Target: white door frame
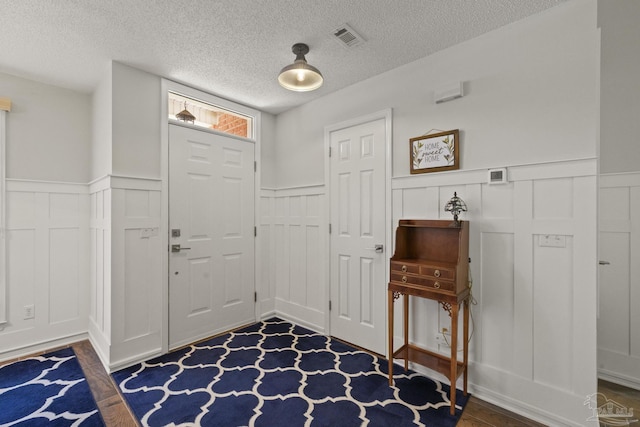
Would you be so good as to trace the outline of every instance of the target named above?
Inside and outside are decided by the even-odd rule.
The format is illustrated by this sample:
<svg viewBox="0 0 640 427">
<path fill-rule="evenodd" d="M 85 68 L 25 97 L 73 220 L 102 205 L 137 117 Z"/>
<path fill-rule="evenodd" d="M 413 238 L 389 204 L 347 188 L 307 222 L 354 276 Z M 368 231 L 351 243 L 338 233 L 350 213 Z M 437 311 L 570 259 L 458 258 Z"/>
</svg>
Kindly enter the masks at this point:
<svg viewBox="0 0 640 427">
<path fill-rule="evenodd" d="M 392 174 L 392 108 L 387 109 L 326 126 L 324 130 L 324 150 L 325 156 L 324 179 L 326 201 L 325 206 L 325 216 L 327 223 L 327 230 L 331 219 L 331 161 L 329 155 L 329 151 L 331 139 L 331 133 L 346 128 L 381 119 L 385 120 L 385 235 L 385 277 L 389 278 L 389 260 L 391 256 L 392 236 L 393 227 L 391 182 Z M 331 336 L 331 316 L 329 310 L 329 301 L 331 297 L 331 251 L 330 236 L 327 231 L 325 244 L 326 250 L 326 264 L 325 269 L 327 278 L 325 288 L 327 299 L 326 303 L 325 330 Z M 383 333 L 387 336 L 387 329 L 386 324 Z M 388 323 L 385 304 L 385 318 Z"/>
<path fill-rule="evenodd" d="M 261 172 L 260 155 L 261 115 L 260 111 L 213 95 L 167 79 L 161 79 L 161 107 L 160 111 L 161 135 L 161 177 L 162 181 L 160 235 L 164 255 L 162 259 L 162 301 L 161 350 L 162 354 L 167 353 L 169 346 L 169 249 L 169 200 L 168 196 L 169 182 L 169 143 L 168 92 L 171 91 L 245 115 L 253 119 L 253 135 L 249 138 L 244 138 L 225 133 L 205 129 L 180 122 L 181 125 L 208 132 L 250 141 L 254 143 L 254 156 L 256 163 L 254 178 L 254 227 L 258 226 L 259 219 L 257 213 L 259 208 L 261 183 L 260 178 Z M 254 273 L 254 281 L 256 292 L 259 290 L 258 273 L 261 269 L 261 257 L 259 240 L 260 236 L 254 238 L 254 252 L 255 256 Z M 260 298 L 258 298 L 255 305 L 255 318 L 258 319 L 260 315 Z"/>
</svg>

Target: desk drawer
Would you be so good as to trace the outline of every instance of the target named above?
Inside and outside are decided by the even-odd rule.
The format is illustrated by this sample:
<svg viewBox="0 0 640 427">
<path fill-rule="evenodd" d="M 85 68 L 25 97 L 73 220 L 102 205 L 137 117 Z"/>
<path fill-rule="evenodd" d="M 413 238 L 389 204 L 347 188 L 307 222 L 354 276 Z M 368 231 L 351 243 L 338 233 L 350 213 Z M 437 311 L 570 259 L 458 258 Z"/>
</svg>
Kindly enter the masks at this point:
<svg viewBox="0 0 640 427">
<path fill-rule="evenodd" d="M 420 274 L 424 276 L 428 276 L 433 277 L 437 279 L 450 280 L 455 281 L 455 270 L 446 268 L 421 265 L 420 268 Z"/>
<path fill-rule="evenodd" d="M 391 261 L 390 266 L 392 272 L 397 272 L 400 274 L 408 273 L 413 274 L 420 274 L 420 266 L 421 265 L 417 264 L 398 262 Z"/>
<path fill-rule="evenodd" d="M 444 291 L 455 292 L 455 283 L 451 281 L 431 278 L 427 277 L 410 275 L 411 274 L 403 274 L 396 272 L 391 272 L 391 281 L 425 287 L 425 288 L 438 289 Z"/>
</svg>

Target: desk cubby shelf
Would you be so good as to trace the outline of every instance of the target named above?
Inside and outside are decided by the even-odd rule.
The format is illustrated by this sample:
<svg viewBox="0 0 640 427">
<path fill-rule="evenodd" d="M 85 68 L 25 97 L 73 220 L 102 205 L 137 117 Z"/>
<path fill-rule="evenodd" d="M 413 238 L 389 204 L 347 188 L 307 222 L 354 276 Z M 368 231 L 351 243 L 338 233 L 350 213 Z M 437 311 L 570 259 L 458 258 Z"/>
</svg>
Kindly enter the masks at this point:
<svg viewBox="0 0 640 427">
<path fill-rule="evenodd" d="M 393 358 L 404 359 L 404 366 L 406 371 L 409 362 L 417 363 L 442 374 L 449 378 L 451 386 L 450 400 L 451 404 L 450 413 L 455 414 L 455 398 L 456 380 L 463 375 L 463 393 L 467 395 L 468 361 L 469 308 L 468 266 L 469 260 L 468 253 L 469 223 L 464 221 L 424 220 L 400 220 L 396 233 L 396 250 L 390 262 L 390 279 L 388 287 L 389 341 L 389 385 L 393 384 Z M 450 357 L 424 349 L 409 343 L 409 296 L 436 300 L 451 316 L 451 353 Z M 404 343 L 399 349 L 394 351 L 394 302 L 403 295 L 403 331 Z M 458 323 L 459 311 L 461 304 L 463 309 L 463 361 L 457 361 Z"/>
</svg>

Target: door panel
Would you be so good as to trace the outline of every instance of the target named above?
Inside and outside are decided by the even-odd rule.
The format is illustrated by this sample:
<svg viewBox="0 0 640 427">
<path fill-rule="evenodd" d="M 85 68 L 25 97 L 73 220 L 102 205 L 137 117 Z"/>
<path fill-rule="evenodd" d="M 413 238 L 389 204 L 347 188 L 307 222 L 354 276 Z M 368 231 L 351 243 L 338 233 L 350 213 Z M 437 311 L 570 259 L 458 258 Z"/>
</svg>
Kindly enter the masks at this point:
<svg viewBox="0 0 640 427">
<path fill-rule="evenodd" d="M 384 252 L 375 252 L 375 246 L 384 244 L 386 215 L 385 198 L 385 149 L 386 143 L 385 118 L 330 132 L 331 151 L 337 153 L 330 161 L 331 189 L 331 224 L 335 231 L 331 236 L 331 331 L 332 335 L 368 349 L 384 354 L 385 350 L 386 293 L 385 258 Z"/>
<path fill-rule="evenodd" d="M 170 236 L 170 245 L 181 245 L 181 250 L 169 254 L 169 347 L 174 348 L 255 320 L 254 245 L 254 146 L 250 142 L 175 125 L 169 125 L 169 213 L 171 230 L 179 230 L 180 236 Z"/>
</svg>

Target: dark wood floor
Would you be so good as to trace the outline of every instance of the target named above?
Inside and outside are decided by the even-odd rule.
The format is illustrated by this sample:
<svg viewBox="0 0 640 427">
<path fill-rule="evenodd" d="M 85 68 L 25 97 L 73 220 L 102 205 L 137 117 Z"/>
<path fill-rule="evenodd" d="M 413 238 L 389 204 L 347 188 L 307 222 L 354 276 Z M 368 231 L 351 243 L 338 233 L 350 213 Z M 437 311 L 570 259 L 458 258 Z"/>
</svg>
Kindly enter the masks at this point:
<svg viewBox="0 0 640 427">
<path fill-rule="evenodd" d="M 111 378 L 106 372 L 90 342 L 85 340 L 71 345 L 75 352 L 86 376 L 92 392 L 107 426 L 138 426 L 137 422 L 124 402 Z M 472 396 L 466 406 L 458 425 L 464 427 L 485 427 L 489 426 L 502 427 L 539 427 L 544 425 L 508 411 Z M 640 391 L 631 390 L 611 383 L 600 381 L 599 386 L 601 392 L 620 403 L 624 404 L 628 401 L 628 407 L 636 407 L 640 397 Z"/>
</svg>

